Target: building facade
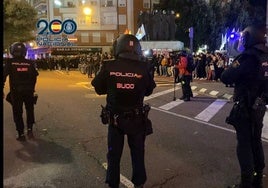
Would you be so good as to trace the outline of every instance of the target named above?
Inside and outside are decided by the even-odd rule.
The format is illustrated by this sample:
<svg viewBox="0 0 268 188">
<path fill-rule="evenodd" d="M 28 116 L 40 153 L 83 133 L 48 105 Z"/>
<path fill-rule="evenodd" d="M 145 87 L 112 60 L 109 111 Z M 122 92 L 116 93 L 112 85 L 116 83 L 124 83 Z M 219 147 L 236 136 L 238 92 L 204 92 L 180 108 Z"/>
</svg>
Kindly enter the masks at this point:
<svg viewBox="0 0 268 188">
<path fill-rule="evenodd" d="M 152 10 L 154 4 L 159 4 L 159 0 L 31 0 L 30 3 L 38 11 L 38 17 L 41 22 L 37 24 L 37 29 L 36 33 L 37 39 L 32 47 L 34 52 L 39 56 L 46 57 L 52 55 L 63 55 L 67 54 L 74 55 L 78 53 L 103 52 L 110 52 L 114 39 L 121 34 L 128 32 L 134 34 L 137 32 L 138 28 L 137 21 L 138 23 L 138 16 L 140 11 L 148 11 Z M 58 27 L 64 30 L 67 26 L 62 24 L 65 20 L 73 20 L 76 25 L 76 31 L 71 34 L 66 34 L 63 32 L 51 34 L 51 32 L 40 32 L 45 30 L 44 27 L 50 27 L 50 31 Z M 56 45 L 59 43 L 48 43 L 48 45 L 44 44 L 44 41 L 57 41 L 61 40 L 60 37 L 66 41 L 73 44 L 72 46 Z M 59 26 L 56 25 L 55 20 L 61 21 Z M 43 44 L 39 43 L 42 39 Z"/>
</svg>

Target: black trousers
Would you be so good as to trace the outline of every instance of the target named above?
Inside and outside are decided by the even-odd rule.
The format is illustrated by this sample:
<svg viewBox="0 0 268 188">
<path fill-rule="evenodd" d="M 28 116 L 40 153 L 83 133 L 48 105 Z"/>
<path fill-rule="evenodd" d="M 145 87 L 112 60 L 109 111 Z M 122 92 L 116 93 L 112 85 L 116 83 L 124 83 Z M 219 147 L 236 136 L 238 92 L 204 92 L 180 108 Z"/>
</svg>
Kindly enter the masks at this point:
<svg viewBox="0 0 268 188">
<path fill-rule="evenodd" d="M 106 182 L 110 187 L 114 188 L 118 188 L 120 183 L 120 162 L 123 150 L 124 144 L 124 135 L 123 131 L 118 128 L 114 127 L 113 125 L 109 125 L 108 130 L 108 152 L 107 154 L 108 166 L 106 178 Z M 146 179 L 147 179 L 145 167 L 144 156 L 145 148 L 144 150 L 145 144 L 145 131 L 133 135 L 127 134 L 128 143 L 130 150 L 131 154 L 132 166 L 132 180 L 133 184 L 138 186 L 145 183 Z"/>
<path fill-rule="evenodd" d="M 181 81 L 181 85 L 182 89 L 183 97 L 188 98 L 190 98 L 192 96 L 192 92 L 191 88 L 190 83 L 192 79 L 192 76 L 183 76 L 182 80 Z"/>
<path fill-rule="evenodd" d="M 11 92 L 13 99 L 12 97 L 12 102 L 13 118 L 16 126 L 16 130 L 21 134 L 24 132 L 24 128 L 23 111 L 23 105 L 25 105 L 26 114 L 26 118 L 27 128 L 32 128 L 33 124 L 35 123 L 34 108 L 33 92 L 23 92 L 13 91 Z"/>
<path fill-rule="evenodd" d="M 261 173 L 263 170 L 265 166 L 264 159 L 264 154 L 261 137 L 262 133 L 263 123 L 263 119 L 265 112 L 266 111 L 260 112 L 259 112 L 251 110 L 249 120 L 242 122 L 244 123 L 238 126 L 235 126 L 237 138 L 237 155 L 239 162 L 242 176 L 244 175 L 248 177 L 252 176 L 254 172 Z"/>
</svg>

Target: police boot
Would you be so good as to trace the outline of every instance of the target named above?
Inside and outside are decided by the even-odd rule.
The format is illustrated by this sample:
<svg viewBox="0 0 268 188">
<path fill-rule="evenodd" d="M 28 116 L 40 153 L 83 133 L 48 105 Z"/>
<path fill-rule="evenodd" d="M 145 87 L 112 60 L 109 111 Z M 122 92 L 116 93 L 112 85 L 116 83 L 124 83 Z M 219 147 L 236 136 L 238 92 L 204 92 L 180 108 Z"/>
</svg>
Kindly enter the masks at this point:
<svg viewBox="0 0 268 188">
<path fill-rule="evenodd" d="M 253 181 L 253 185 L 252 183 L 253 187 L 254 188 L 263 188 L 263 180 L 262 182 L 263 177 L 263 173 L 261 172 L 257 172 L 254 174 Z"/>
<path fill-rule="evenodd" d="M 178 99 L 183 100 L 186 98 L 184 94 L 183 96 L 182 96 Z"/>
<path fill-rule="evenodd" d="M 253 188 L 252 185 L 253 180 L 253 176 L 251 175 L 241 175 L 241 179 L 240 186 L 239 188 Z"/>
<path fill-rule="evenodd" d="M 29 139 L 34 139 L 34 135 L 33 134 L 32 129 L 28 129 L 27 131 L 27 135 Z"/>
<path fill-rule="evenodd" d="M 34 139 L 34 137 L 32 129 L 33 125 L 31 124 L 32 125 L 27 125 L 27 135 L 29 139 Z"/>
<path fill-rule="evenodd" d="M 18 135 L 16 139 L 18 141 L 22 142 L 26 141 L 26 138 L 23 131 L 18 131 Z"/>
<path fill-rule="evenodd" d="M 241 180 L 239 184 L 231 185 L 233 186 L 228 186 L 228 188 L 255 188 L 253 187 L 252 187 L 252 183 L 253 181 L 252 176 L 246 175 L 242 175 L 241 178 Z"/>
<path fill-rule="evenodd" d="M 187 94 L 185 98 L 182 100 L 186 101 L 190 101 L 190 94 Z"/>
</svg>

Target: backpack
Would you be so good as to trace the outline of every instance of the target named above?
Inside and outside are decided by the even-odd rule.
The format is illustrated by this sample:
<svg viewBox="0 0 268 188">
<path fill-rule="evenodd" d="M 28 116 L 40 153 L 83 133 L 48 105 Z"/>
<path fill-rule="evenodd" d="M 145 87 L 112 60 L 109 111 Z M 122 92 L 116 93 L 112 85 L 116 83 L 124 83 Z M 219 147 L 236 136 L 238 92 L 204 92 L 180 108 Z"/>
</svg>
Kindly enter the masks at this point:
<svg viewBox="0 0 268 188">
<path fill-rule="evenodd" d="M 195 67 L 194 59 L 192 55 L 188 54 L 187 57 L 187 64 L 186 69 L 189 73 L 190 72 L 194 71 Z"/>
</svg>

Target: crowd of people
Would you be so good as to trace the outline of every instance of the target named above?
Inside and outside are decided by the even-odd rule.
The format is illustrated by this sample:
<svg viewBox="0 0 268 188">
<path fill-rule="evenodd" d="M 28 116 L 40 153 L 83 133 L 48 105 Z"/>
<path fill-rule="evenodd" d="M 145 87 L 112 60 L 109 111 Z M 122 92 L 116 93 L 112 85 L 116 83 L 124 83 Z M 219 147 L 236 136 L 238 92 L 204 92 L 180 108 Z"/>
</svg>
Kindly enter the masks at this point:
<svg viewBox="0 0 268 188">
<path fill-rule="evenodd" d="M 95 53 L 76 55 L 67 55 L 53 56 L 45 58 L 38 58 L 34 61 L 36 61 L 37 68 L 43 70 L 66 70 L 67 74 L 70 69 L 75 69 L 79 70 L 82 74 L 86 74 L 91 78 L 96 74 L 102 64 L 103 61 L 113 58 L 111 54 L 111 53 L 104 52 L 104 53 L 97 52 Z"/>
<path fill-rule="evenodd" d="M 216 81 L 220 81 L 220 77 L 224 69 L 228 67 L 228 60 L 227 56 L 223 53 L 217 52 L 213 53 L 209 52 L 204 53 L 194 54 L 193 56 L 195 67 L 194 71 L 192 73 L 193 78 L 196 79 L 203 80 Z M 176 66 L 175 66 L 178 62 L 178 57 L 180 52 L 167 52 L 165 53 L 156 53 L 153 55 L 152 62 L 155 68 L 155 73 L 156 75 L 161 76 L 174 77 L 176 74 Z"/>
<path fill-rule="evenodd" d="M 67 74 L 70 69 L 76 69 L 91 78 L 98 72 L 104 60 L 108 60 L 113 58 L 113 54 L 106 52 L 97 52 L 95 53 L 66 56 L 53 56 L 46 58 L 38 58 L 35 60 L 38 69 L 45 70 L 67 70 Z M 194 54 L 193 56 L 195 65 L 195 69 L 192 73 L 193 79 L 213 81 L 220 81 L 221 74 L 228 66 L 228 60 L 227 56 L 223 53 L 217 52 L 213 53 L 209 52 L 204 53 Z M 152 65 L 154 68 L 154 74 L 158 76 L 175 77 L 177 72 L 176 65 L 178 62 L 178 54 L 181 52 L 155 52 L 151 60 Z"/>
</svg>

